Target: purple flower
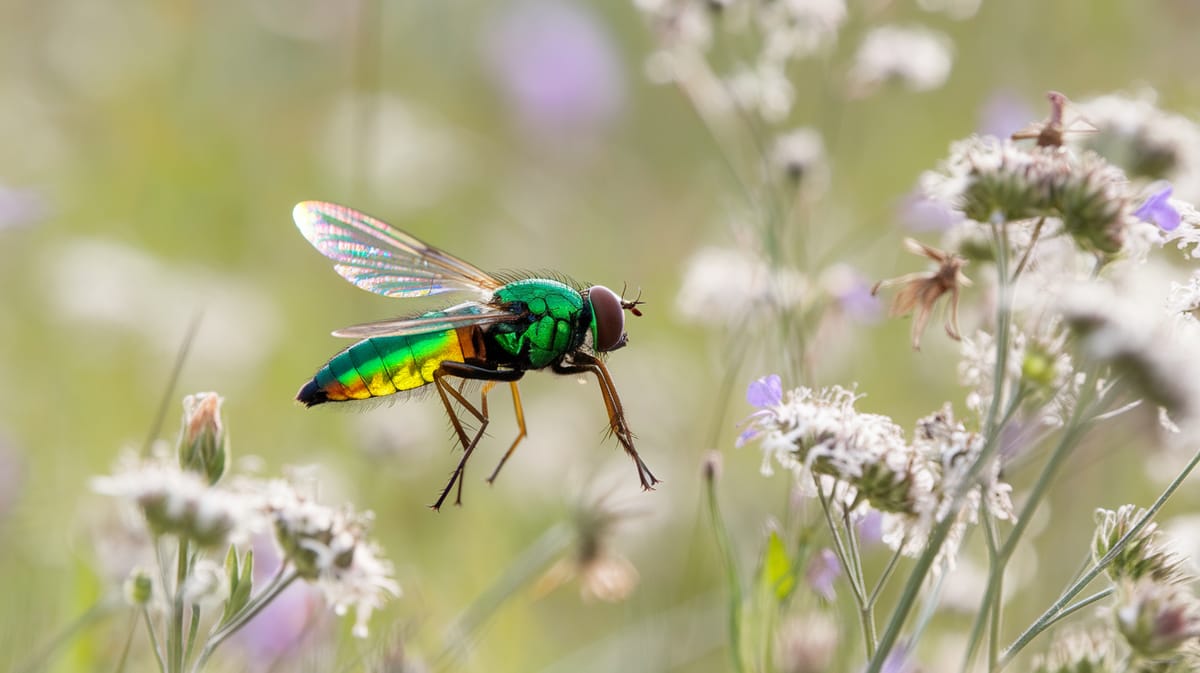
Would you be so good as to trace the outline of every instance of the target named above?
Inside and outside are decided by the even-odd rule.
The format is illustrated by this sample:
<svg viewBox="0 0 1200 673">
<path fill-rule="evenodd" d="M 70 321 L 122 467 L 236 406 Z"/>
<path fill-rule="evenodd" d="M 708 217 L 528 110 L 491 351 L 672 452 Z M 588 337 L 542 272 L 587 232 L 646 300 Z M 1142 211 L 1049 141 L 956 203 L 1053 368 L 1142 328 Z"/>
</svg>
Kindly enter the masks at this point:
<svg viewBox="0 0 1200 673">
<path fill-rule="evenodd" d="M 1180 212 L 1170 203 L 1170 198 L 1173 192 L 1173 187 L 1168 184 L 1159 191 L 1149 196 L 1141 206 L 1134 211 L 1134 215 L 1144 221 L 1154 223 L 1164 231 L 1170 232 L 1178 228 L 1181 222 Z"/>
<path fill-rule="evenodd" d="M 859 536 L 860 545 L 864 548 L 870 547 L 881 543 L 883 535 L 883 517 L 881 512 L 872 508 L 868 510 L 856 524 L 857 532 Z"/>
<path fill-rule="evenodd" d="M 779 375 L 773 374 L 754 380 L 748 387 L 746 395 L 747 400 L 752 406 L 763 408 L 780 404 L 782 397 L 781 379 Z"/>
<path fill-rule="evenodd" d="M 960 212 L 950 207 L 947 203 L 929 198 L 922 194 L 918 188 L 904 197 L 898 208 L 898 218 L 905 229 L 912 232 L 939 232 L 944 231 L 961 222 L 964 218 Z"/>
<path fill-rule="evenodd" d="M 821 548 L 810 562 L 806 571 L 806 582 L 815 593 L 829 602 L 835 598 L 834 583 L 841 573 L 841 566 L 835 553 L 830 548 Z"/>
<path fill-rule="evenodd" d="M 1000 138 L 1007 138 L 1029 125 L 1030 121 L 1036 118 L 1036 113 L 1024 99 L 1011 90 L 1001 89 L 992 93 L 984 103 L 980 111 L 978 129 L 980 134 L 994 136 Z"/>
<path fill-rule="evenodd" d="M 835 296 L 839 305 L 848 318 L 856 322 L 864 324 L 872 324 L 878 322 L 882 315 L 882 305 L 880 299 L 871 293 L 871 283 L 864 277 L 856 273 L 843 287 L 839 288 Z"/>
<path fill-rule="evenodd" d="M 50 207 L 43 195 L 37 190 L 31 189 L 10 187 L 0 184 L 0 230 L 21 228 L 36 225 L 50 216 Z"/>
<path fill-rule="evenodd" d="M 249 671 L 265 671 L 277 668 L 280 661 L 302 650 L 307 642 L 317 641 L 326 632 L 320 618 L 322 611 L 322 598 L 316 587 L 304 582 L 293 582 L 258 614 L 236 633 L 233 639 L 249 656 Z M 254 575 L 255 591 L 267 583 L 278 570 L 281 560 L 275 547 L 266 536 L 254 539 Z"/>
<path fill-rule="evenodd" d="M 571 2 L 536 1 L 522 3 L 507 11 L 490 26 L 485 37 L 484 53 L 493 82 L 507 102 L 519 125 L 531 135 L 553 143 L 578 134 L 593 135 L 607 127 L 623 108 L 625 93 L 621 66 L 610 35 L 591 12 Z"/>
</svg>

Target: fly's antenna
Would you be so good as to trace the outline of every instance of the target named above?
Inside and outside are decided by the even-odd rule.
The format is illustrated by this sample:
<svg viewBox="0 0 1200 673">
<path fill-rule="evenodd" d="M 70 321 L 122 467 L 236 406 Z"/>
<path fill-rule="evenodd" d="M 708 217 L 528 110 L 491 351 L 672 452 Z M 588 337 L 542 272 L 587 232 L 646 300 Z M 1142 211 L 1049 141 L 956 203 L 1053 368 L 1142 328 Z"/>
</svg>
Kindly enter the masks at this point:
<svg viewBox="0 0 1200 673">
<path fill-rule="evenodd" d="M 644 304 L 646 303 L 640 299 L 642 292 L 641 288 L 639 288 L 637 297 L 631 301 L 626 301 L 623 299 L 627 287 L 627 283 L 623 284 L 621 305 L 623 309 L 628 310 L 634 315 L 640 317 L 644 314 L 636 306 Z"/>
</svg>

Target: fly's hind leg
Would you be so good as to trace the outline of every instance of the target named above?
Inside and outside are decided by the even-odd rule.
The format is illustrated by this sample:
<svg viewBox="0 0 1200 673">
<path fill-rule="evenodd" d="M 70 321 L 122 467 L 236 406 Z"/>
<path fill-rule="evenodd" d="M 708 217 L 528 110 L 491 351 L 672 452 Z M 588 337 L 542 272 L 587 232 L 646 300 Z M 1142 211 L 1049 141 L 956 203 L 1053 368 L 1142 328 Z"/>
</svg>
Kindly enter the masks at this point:
<svg viewBox="0 0 1200 673">
<path fill-rule="evenodd" d="M 457 481 L 458 485 L 455 504 L 460 505 L 465 466 L 485 431 L 489 421 L 487 399 L 488 391 L 499 381 L 510 381 L 515 388 L 515 381 L 523 376 L 524 371 L 496 370 L 464 363 L 446 361 L 442 363 L 433 375 L 435 387 L 465 452 L 443 491 L 431 508 L 438 511 Z M 451 403 L 451 397 L 480 423 L 473 437 L 469 438 Z M 468 401 L 462 391 L 465 380 L 479 380 L 485 382 L 480 398 L 478 409 Z M 458 389 L 444 380 L 449 375 L 463 380 Z"/>
<path fill-rule="evenodd" d="M 501 469 L 514 452 L 519 443 L 527 436 L 527 433 L 524 414 L 518 387 L 516 380 L 510 383 L 514 407 L 515 416 L 518 427 L 518 434 L 492 473 L 487 480 L 489 484 L 494 482 Z"/>
</svg>

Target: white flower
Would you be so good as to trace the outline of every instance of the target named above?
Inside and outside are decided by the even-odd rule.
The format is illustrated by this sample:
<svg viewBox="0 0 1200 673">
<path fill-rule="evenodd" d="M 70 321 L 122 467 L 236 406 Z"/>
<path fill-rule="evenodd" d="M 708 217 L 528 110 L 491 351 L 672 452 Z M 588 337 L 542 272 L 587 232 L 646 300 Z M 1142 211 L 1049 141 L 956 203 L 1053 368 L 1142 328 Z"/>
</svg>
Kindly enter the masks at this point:
<svg viewBox="0 0 1200 673">
<path fill-rule="evenodd" d="M 263 496 L 263 507 L 274 523 L 277 538 L 283 550 L 283 555 L 301 577 L 317 586 L 338 615 L 344 615 L 353 607 L 357 616 L 352 633 L 357 637 L 366 637 L 368 620 L 373 611 L 381 608 L 388 598 L 399 595 L 400 587 L 392 577 L 392 565 L 380 556 L 378 548 L 366 538 L 371 518 L 370 513 L 357 513 L 347 507 L 336 509 L 320 504 L 300 493 L 288 482 L 277 480 L 265 485 Z"/>
<path fill-rule="evenodd" d="M 713 247 L 699 249 L 689 260 L 676 302 L 676 312 L 687 320 L 703 324 L 718 324 L 735 325 L 745 320 L 760 318 L 798 306 L 805 297 L 808 284 L 803 274 L 788 268 L 773 268 L 760 258 L 744 251 Z"/>
<path fill-rule="evenodd" d="M 1186 118 L 1157 108 L 1154 90 L 1144 90 L 1133 95 L 1113 94 L 1078 103 L 1079 111 L 1100 133 L 1075 137 L 1075 142 L 1095 150 L 1126 169 L 1131 175 L 1149 179 L 1165 179 L 1170 181 L 1181 199 L 1191 202 L 1200 199 L 1200 126 Z"/>
<path fill-rule="evenodd" d="M 859 46 L 849 75 L 852 90 L 861 95 L 869 93 L 883 83 L 894 80 L 913 91 L 925 91 L 938 88 L 944 84 L 950 73 L 953 58 L 951 42 L 944 34 L 920 27 L 881 26 L 870 31 Z"/>
<path fill-rule="evenodd" d="M 811 192 L 820 193 L 828 186 L 829 172 L 823 139 L 819 132 L 809 127 L 800 127 L 777 137 L 770 151 L 770 160 L 780 174 L 788 176 Z"/>
<path fill-rule="evenodd" d="M 161 455 L 142 460 L 128 455 L 119 462 L 117 471 L 112 475 L 93 479 L 92 488 L 99 493 L 122 498 L 138 507 L 151 532 L 157 535 L 174 535 L 187 538 L 203 546 L 220 547 L 230 541 L 242 541 L 262 523 L 249 500 L 240 494 L 211 485 L 197 473 L 184 471 L 173 461 Z"/>
</svg>

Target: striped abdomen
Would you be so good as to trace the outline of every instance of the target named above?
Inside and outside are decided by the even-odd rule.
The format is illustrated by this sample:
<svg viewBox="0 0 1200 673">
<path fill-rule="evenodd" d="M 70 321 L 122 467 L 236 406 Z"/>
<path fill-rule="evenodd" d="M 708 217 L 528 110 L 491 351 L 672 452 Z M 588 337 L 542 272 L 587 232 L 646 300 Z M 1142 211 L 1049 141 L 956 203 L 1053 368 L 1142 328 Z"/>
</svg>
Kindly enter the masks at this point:
<svg viewBox="0 0 1200 673">
<path fill-rule="evenodd" d="M 434 373 L 444 361 L 463 362 L 465 358 L 476 355 L 472 335 L 473 326 L 415 335 L 369 338 L 358 342 L 332 358 L 297 394 L 297 400 L 309 407 L 326 402 L 358 400 L 384 396 L 421 387 L 433 382 Z"/>
</svg>

